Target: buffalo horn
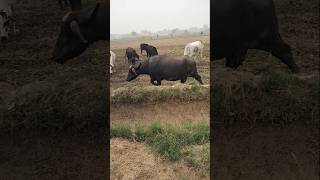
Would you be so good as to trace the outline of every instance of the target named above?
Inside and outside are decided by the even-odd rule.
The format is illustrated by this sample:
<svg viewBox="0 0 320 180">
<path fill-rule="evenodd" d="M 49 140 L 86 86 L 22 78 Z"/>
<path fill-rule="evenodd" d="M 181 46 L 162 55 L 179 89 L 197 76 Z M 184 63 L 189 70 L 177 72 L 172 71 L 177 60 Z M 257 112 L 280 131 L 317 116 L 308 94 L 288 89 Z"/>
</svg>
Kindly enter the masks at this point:
<svg viewBox="0 0 320 180">
<path fill-rule="evenodd" d="M 87 43 L 89 42 L 84 38 L 84 37 L 80 30 L 80 28 L 77 22 L 75 20 L 70 23 L 70 27 L 73 33 L 80 38 L 81 41 L 86 44 Z"/>
</svg>

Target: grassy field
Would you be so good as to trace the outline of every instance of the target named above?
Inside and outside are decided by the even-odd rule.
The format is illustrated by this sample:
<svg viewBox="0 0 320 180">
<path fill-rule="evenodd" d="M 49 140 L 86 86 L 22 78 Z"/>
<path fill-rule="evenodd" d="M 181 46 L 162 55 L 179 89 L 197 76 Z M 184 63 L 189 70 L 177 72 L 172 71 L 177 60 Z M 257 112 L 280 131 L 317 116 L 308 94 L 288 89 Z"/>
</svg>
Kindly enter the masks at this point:
<svg viewBox="0 0 320 180">
<path fill-rule="evenodd" d="M 144 170 L 140 173 L 128 172 L 131 166 L 117 168 L 117 164 L 131 164 L 136 160 L 124 159 L 119 157 L 114 159 L 111 164 L 111 177 L 118 178 L 121 176 L 127 176 L 128 173 L 137 178 L 148 179 L 157 177 L 156 172 L 160 173 L 164 177 L 170 176 L 180 179 L 209 179 L 209 112 L 209 97 L 210 90 L 209 85 L 210 79 L 209 74 L 209 36 L 191 36 L 187 37 L 182 37 L 151 39 L 147 38 L 114 40 L 110 42 L 111 50 L 117 54 L 116 63 L 116 72 L 110 76 L 111 109 L 110 120 L 111 126 L 110 133 L 113 141 L 119 142 L 118 138 L 126 139 L 126 145 L 136 147 L 135 139 L 140 145 L 144 145 L 148 149 L 141 149 L 139 153 L 145 153 L 146 159 L 140 159 L 140 162 L 135 162 Z M 125 81 L 128 71 L 128 66 L 125 62 L 125 50 L 128 46 L 135 48 L 140 55 L 139 46 L 141 42 L 151 44 L 158 48 L 158 54 L 166 54 L 172 56 L 183 56 L 184 46 L 188 43 L 200 39 L 205 42 L 204 57 L 201 61 L 197 62 L 197 69 L 205 85 L 202 86 L 192 78 L 188 78 L 187 82 L 183 84 L 178 81 L 174 82 L 170 81 L 163 81 L 161 86 L 155 86 L 150 83 L 150 77 L 147 75 L 143 75 L 130 82 Z M 111 142 L 111 152 L 121 151 L 126 153 L 122 146 Z M 145 163 L 150 161 L 159 163 L 159 167 L 153 167 L 158 170 L 155 172 L 148 168 Z M 175 171 L 170 171 L 162 172 L 160 166 L 175 169 Z M 143 61 L 147 59 L 144 54 L 140 57 Z M 205 152 L 198 156 L 198 151 Z M 128 147 L 127 151 L 132 151 Z M 183 172 L 188 169 L 187 173 Z"/>
<path fill-rule="evenodd" d="M 130 82 L 126 82 L 126 78 L 128 73 L 128 66 L 125 62 L 125 48 L 130 47 L 135 48 L 140 55 L 140 43 L 144 42 L 153 45 L 157 48 L 159 54 L 166 54 L 172 56 L 183 56 L 184 47 L 187 43 L 192 42 L 196 40 L 200 40 L 204 41 L 205 45 L 203 54 L 204 58 L 200 61 L 197 64 L 198 71 L 203 80 L 204 84 L 209 84 L 210 75 L 209 70 L 210 70 L 209 53 L 209 47 L 210 49 L 209 40 L 209 36 L 196 36 L 194 37 L 188 37 L 164 38 L 149 40 L 138 40 L 135 39 L 131 40 L 115 40 L 111 41 L 110 46 L 111 50 L 116 54 L 116 68 L 117 72 L 110 77 L 110 83 L 111 91 L 120 87 L 141 86 L 151 86 L 150 79 L 148 75 L 140 76 L 135 80 Z M 179 83 L 177 82 L 164 81 L 162 86 L 173 85 Z M 195 83 L 195 80 L 192 78 L 188 78 L 187 84 Z M 147 60 L 146 56 L 144 51 L 144 55 L 140 57 L 143 60 Z"/>
</svg>

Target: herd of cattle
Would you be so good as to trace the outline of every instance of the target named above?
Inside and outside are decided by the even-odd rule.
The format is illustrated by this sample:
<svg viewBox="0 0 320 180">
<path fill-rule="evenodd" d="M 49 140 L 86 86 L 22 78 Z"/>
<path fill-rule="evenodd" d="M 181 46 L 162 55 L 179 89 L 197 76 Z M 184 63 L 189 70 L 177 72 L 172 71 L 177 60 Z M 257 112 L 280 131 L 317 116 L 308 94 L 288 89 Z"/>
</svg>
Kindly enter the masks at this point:
<svg viewBox="0 0 320 180">
<path fill-rule="evenodd" d="M 248 49 L 255 49 L 267 51 L 280 60 L 290 68 L 292 72 L 298 72 L 299 69 L 293 58 L 291 47 L 283 41 L 279 32 L 279 27 L 273 0 L 252 0 L 248 1 L 238 0 L 214 0 L 210 3 L 214 9 L 211 9 L 212 13 L 213 24 L 211 24 L 212 30 L 212 42 L 210 52 L 210 61 L 226 58 L 226 66 L 234 69 L 240 66 L 244 60 Z M 71 5 L 74 9 L 65 15 L 62 21 L 60 33 L 58 37 L 53 51 L 53 55 L 51 59 L 58 63 L 62 64 L 71 59 L 78 56 L 87 49 L 88 46 L 97 41 L 108 39 L 107 28 L 109 6 L 105 3 L 98 2 L 96 5 L 84 8 L 81 8 L 80 0 L 57 0 L 60 1 L 70 1 Z M 0 36 L 2 40 L 6 40 L 8 36 L 7 33 L 8 25 L 12 16 L 12 0 L 0 0 Z M 141 51 L 145 50 L 150 60 L 158 54 L 155 47 L 148 45 L 142 44 Z M 184 54 L 190 56 L 194 56 L 194 51 L 200 52 L 197 57 L 202 57 L 202 51 L 200 46 L 193 46 L 191 43 L 190 47 L 186 48 Z M 193 57 L 192 60 L 197 58 Z"/>
<path fill-rule="evenodd" d="M 130 47 L 127 48 L 125 54 L 125 59 L 128 64 L 129 70 L 127 78 L 127 81 L 131 81 L 137 77 L 141 74 L 146 74 L 150 75 L 151 80 L 150 82 L 154 85 L 161 85 L 161 81 L 164 80 L 174 81 L 179 80 L 183 83 L 187 80 L 188 77 L 193 77 L 202 84 L 201 76 L 197 73 L 196 60 L 201 60 L 203 51 L 204 43 L 200 40 L 188 44 L 185 46 L 184 55 L 183 57 L 173 57 L 165 55 L 158 55 L 157 48 L 151 45 L 143 43 L 140 44 L 140 54 L 142 55 L 143 51 L 147 51 L 146 52 L 148 59 L 142 62 L 139 62 L 139 56 L 136 51 L 136 50 Z M 112 74 L 116 71 L 115 68 L 116 54 L 110 50 L 110 74 Z"/>
</svg>

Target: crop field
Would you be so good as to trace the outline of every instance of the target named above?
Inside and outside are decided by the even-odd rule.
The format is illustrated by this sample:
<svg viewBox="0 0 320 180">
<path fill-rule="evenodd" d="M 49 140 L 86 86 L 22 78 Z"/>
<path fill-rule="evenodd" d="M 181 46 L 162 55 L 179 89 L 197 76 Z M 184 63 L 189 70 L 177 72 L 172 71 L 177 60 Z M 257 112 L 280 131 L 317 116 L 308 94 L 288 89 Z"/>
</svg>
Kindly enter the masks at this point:
<svg viewBox="0 0 320 180">
<path fill-rule="evenodd" d="M 166 179 L 209 179 L 209 108 L 209 95 L 210 91 L 209 84 L 210 80 L 209 43 L 210 36 L 181 36 L 172 38 L 160 36 L 158 39 L 145 38 L 113 40 L 110 43 L 111 50 L 116 54 L 116 72 L 110 76 L 110 84 L 111 104 L 110 108 L 111 140 L 111 177 L 114 179 L 128 178 L 132 177 L 138 179 L 155 179 L 160 176 Z M 196 62 L 199 74 L 202 78 L 204 85 L 202 86 L 195 80 L 189 77 L 185 84 L 180 83 L 180 81 L 167 81 L 163 80 L 161 86 L 155 86 L 150 83 L 150 77 L 147 75 L 141 75 L 131 82 L 127 82 L 128 66 L 125 60 L 125 48 L 132 47 L 140 54 L 140 43 L 144 42 L 152 45 L 156 47 L 159 54 L 166 54 L 170 56 L 183 56 L 184 48 L 186 44 L 197 40 L 202 40 L 205 44 L 202 60 Z M 133 149 L 139 155 L 132 159 L 130 153 Z M 142 62 L 147 59 L 144 51 L 143 55 L 139 57 Z M 138 165 L 139 169 L 132 170 L 132 164 Z M 182 136 L 192 138 L 190 139 L 181 139 Z M 188 127 L 194 127 L 192 132 Z M 201 155 L 197 154 L 198 151 L 203 152 Z M 193 137 L 200 137 L 194 140 Z"/>
</svg>

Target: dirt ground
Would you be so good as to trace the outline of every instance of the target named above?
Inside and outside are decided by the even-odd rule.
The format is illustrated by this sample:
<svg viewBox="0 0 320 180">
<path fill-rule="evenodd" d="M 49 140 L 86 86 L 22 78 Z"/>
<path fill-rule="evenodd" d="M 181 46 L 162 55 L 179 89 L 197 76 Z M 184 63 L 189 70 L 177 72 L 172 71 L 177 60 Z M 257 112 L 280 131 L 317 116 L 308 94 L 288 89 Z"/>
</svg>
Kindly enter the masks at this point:
<svg viewBox="0 0 320 180">
<path fill-rule="evenodd" d="M 54 131 L 44 131 L 36 130 L 32 131 L 28 130 L 16 130 L 11 134 L 0 132 L 0 171 L 1 179 L 11 180 L 36 179 L 50 180 L 55 179 L 72 179 L 76 180 L 81 179 L 107 179 L 108 175 L 106 159 L 108 159 L 107 152 L 107 145 L 106 136 L 104 134 L 105 130 L 99 130 L 95 129 L 95 133 L 93 130 L 87 131 L 62 131 L 58 132 Z"/>
<path fill-rule="evenodd" d="M 112 104 L 110 111 L 112 112 L 110 117 L 111 121 L 111 125 L 114 124 L 126 124 L 124 123 L 133 124 L 151 124 L 157 122 L 165 124 L 178 125 L 187 121 L 193 122 L 202 121 L 209 122 L 209 101 L 200 101 L 196 102 L 188 102 L 184 103 L 172 102 L 158 102 L 154 103 L 132 104 Z M 134 111 L 131 110 L 134 109 Z"/>
<path fill-rule="evenodd" d="M 214 133 L 213 144 L 213 159 L 211 159 L 213 178 L 229 180 L 237 179 L 242 180 L 254 180 L 258 179 L 265 180 L 275 179 L 292 180 L 315 180 L 319 179 L 319 130 L 318 126 L 312 127 L 301 124 L 293 124 L 286 127 L 257 126 L 255 127 L 233 127 L 216 129 Z"/>
<path fill-rule="evenodd" d="M 193 180 L 208 179 L 208 177 L 201 175 L 198 171 L 193 168 L 187 167 L 181 162 L 175 162 L 175 163 L 162 160 L 161 158 L 156 156 L 147 146 L 141 143 L 133 143 L 126 140 L 116 138 L 111 140 L 110 145 L 112 147 L 110 151 L 110 160 L 112 165 L 110 170 L 111 172 L 111 179 L 114 180 L 135 179 L 148 180 L 173 180 L 180 179 Z"/>
</svg>

